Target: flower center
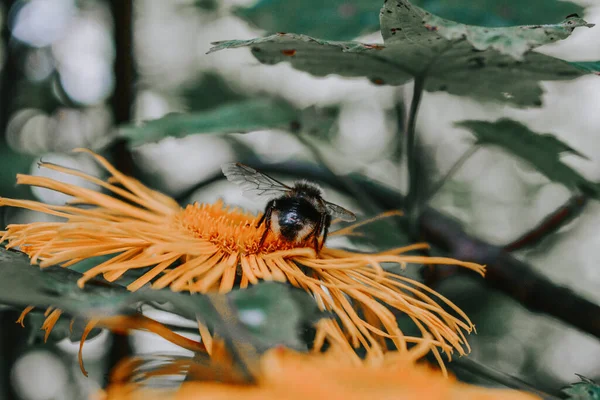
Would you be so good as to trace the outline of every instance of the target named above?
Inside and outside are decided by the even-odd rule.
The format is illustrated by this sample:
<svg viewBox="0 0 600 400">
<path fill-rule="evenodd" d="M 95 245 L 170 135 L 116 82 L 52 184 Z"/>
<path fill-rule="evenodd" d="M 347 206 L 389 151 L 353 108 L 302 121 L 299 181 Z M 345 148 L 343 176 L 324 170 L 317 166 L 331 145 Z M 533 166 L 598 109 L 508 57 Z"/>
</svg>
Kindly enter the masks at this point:
<svg viewBox="0 0 600 400">
<path fill-rule="evenodd" d="M 269 232 L 262 246 L 258 246 L 266 228 L 264 223 L 257 228 L 259 217 L 236 208 L 225 206 L 222 199 L 213 204 L 201 204 L 195 203 L 187 206 L 176 218 L 181 225 L 196 238 L 206 240 L 218 246 L 227 253 L 243 253 L 247 254 L 268 253 L 283 250 L 306 247 L 305 243 L 293 243 L 277 237 L 273 232 Z"/>
</svg>

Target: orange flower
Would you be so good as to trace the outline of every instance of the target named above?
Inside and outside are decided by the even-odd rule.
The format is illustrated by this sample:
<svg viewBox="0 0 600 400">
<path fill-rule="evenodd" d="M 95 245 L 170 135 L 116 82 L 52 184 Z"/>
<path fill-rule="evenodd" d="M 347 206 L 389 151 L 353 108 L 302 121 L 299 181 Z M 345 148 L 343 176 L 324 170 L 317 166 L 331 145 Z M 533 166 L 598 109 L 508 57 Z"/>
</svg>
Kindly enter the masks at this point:
<svg viewBox="0 0 600 400">
<path fill-rule="evenodd" d="M 427 244 L 418 244 L 377 253 L 360 253 L 324 247 L 319 257 L 309 245 L 291 243 L 269 235 L 262 248 L 258 246 L 263 230 L 255 228 L 259 217 L 225 205 L 220 200 L 214 204 L 192 204 L 182 209 L 173 198 L 147 188 L 138 181 L 119 172 L 104 158 L 89 151 L 79 149 L 90 154 L 112 175 L 105 181 L 76 170 L 41 162 L 42 167 L 80 177 L 103 188 L 108 194 L 40 176 L 17 175 L 17 183 L 47 188 L 73 196 L 73 200 L 65 206 L 49 205 L 34 201 L 0 198 L 0 205 L 18 207 L 42 212 L 64 218 L 62 222 L 43 222 L 8 226 L 1 239 L 8 242 L 7 247 L 17 247 L 42 267 L 59 264 L 68 267 L 88 258 L 110 255 L 109 259 L 86 271 L 78 283 L 83 286 L 87 280 L 100 275 L 113 282 L 130 269 L 145 269 L 143 275 L 127 287 L 134 291 L 147 284 L 156 289 L 168 287 L 175 291 L 206 292 L 210 291 L 229 292 L 237 284 L 243 288 L 262 280 L 286 281 L 313 294 L 320 308 L 335 312 L 340 321 L 328 320 L 318 324 L 315 350 L 321 349 L 325 342 L 343 344 L 349 353 L 355 354 L 353 349 L 364 347 L 369 355 L 380 358 L 387 350 L 386 339 L 391 340 L 399 351 L 407 352 L 407 343 L 420 343 L 423 338 L 405 336 L 399 328 L 394 311 L 407 315 L 423 334 L 433 335 L 433 351 L 441 365 L 440 349 L 449 355 L 455 349 L 461 355 L 469 351 L 464 332 L 471 332 L 474 327 L 466 315 L 446 298 L 424 285 L 407 277 L 384 270 L 381 263 L 394 263 L 403 267 L 410 263 L 427 264 L 452 264 L 465 267 L 483 275 L 484 267 L 477 264 L 440 257 L 428 257 L 405 254 L 412 250 L 426 248 Z M 353 226 L 332 233 L 337 235 L 352 233 Z M 51 314 L 56 320 L 61 315 Z"/>
<path fill-rule="evenodd" d="M 217 382 L 211 378 L 200 381 L 186 381 L 177 389 L 154 389 L 118 380 L 128 374 L 123 372 L 136 364 L 119 368 L 106 392 L 97 397 L 101 400 L 149 400 L 160 399 L 179 400 L 212 399 L 266 400 L 273 399 L 303 400 L 310 399 L 331 399 L 360 400 L 369 398 L 403 400 L 412 399 L 467 400 L 535 400 L 537 396 L 512 390 L 491 389 L 469 385 L 457 381 L 453 378 L 447 379 L 438 371 L 426 365 L 416 363 L 430 348 L 431 342 L 426 340 L 406 352 L 389 352 L 383 357 L 369 357 L 358 366 L 333 349 L 323 354 L 302 354 L 281 348 L 271 349 L 260 359 L 258 375 L 254 384 L 242 384 L 238 382 Z M 163 374 L 178 374 L 182 361 L 174 361 L 170 368 L 164 369 Z M 227 360 L 219 360 L 219 365 L 223 365 Z M 185 368 L 192 368 L 187 362 Z"/>
</svg>

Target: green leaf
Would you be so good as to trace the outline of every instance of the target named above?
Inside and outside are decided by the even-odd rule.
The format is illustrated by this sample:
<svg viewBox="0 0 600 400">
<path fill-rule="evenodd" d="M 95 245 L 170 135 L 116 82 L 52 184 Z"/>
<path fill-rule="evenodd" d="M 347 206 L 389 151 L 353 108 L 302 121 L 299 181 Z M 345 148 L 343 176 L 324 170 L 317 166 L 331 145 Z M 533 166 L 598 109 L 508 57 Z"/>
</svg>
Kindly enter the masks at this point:
<svg viewBox="0 0 600 400">
<path fill-rule="evenodd" d="M 164 309 L 192 320 L 198 319 L 231 343 L 240 341 L 250 343 L 260 352 L 275 346 L 282 345 L 305 351 L 308 346 L 301 340 L 302 330 L 325 315 L 318 310 L 314 299 L 304 291 L 279 283 L 262 283 L 245 290 L 235 290 L 228 294 L 210 294 L 204 295 L 173 292 L 167 289 L 163 290 L 142 289 L 136 292 L 130 292 L 124 287 L 97 279 L 90 280 L 82 290 L 76 284 L 82 273 L 56 266 L 42 269 L 31 265 L 27 256 L 20 252 L 0 248 L 0 303 L 24 308 L 29 305 L 42 308 L 53 306 L 73 317 L 89 318 L 113 315 L 134 314 L 141 304 L 165 303 Z M 64 329 L 63 334 L 68 336 L 68 330 Z"/>
<path fill-rule="evenodd" d="M 167 137 L 183 137 L 191 134 L 210 133 L 244 133 L 266 129 L 287 129 L 293 131 L 300 130 L 315 134 L 330 129 L 337 116 L 337 109 L 328 108 L 318 109 L 311 107 L 301 110 L 294 107 L 282 99 L 252 99 L 244 101 L 231 103 L 207 111 L 185 114 L 171 114 L 159 119 L 148 121 L 139 126 L 125 126 L 121 128 L 120 135 L 128 140 L 131 148 L 145 143 L 158 141 Z"/>
<path fill-rule="evenodd" d="M 187 112 L 192 112 L 203 111 L 215 108 L 222 105 L 240 102 L 248 99 L 248 96 L 231 88 L 231 86 L 219 75 L 215 73 L 205 73 L 200 76 L 198 80 L 192 84 L 185 86 L 180 93 L 185 102 Z"/>
<path fill-rule="evenodd" d="M 240 7 L 235 9 L 233 13 L 258 27 L 272 33 L 277 32 L 294 32 L 326 38 L 333 40 L 345 40 L 354 38 L 362 34 L 377 31 L 379 27 L 379 21 L 377 13 L 381 5 L 380 0 L 335 0 L 321 1 L 317 0 L 299 1 L 273 0 L 262 0 L 249 7 Z"/>
<path fill-rule="evenodd" d="M 305 292 L 294 289 L 289 286 L 280 284 L 262 284 L 243 290 L 231 292 L 231 299 L 240 319 L 254 336 L 267 347 L 271 347 L 275 344 L 284 344 L 295 349 L 306 350 L 306 344 L 300 340 L 301 329 L 308 324 L 311 325 L 323 316 L 312 297 L 308 296 Z"/>
<path fill-rule="evenodd" d="M 592 61 L 590 62 L 570 62 L 570 64 L 584 71 L 598 75 L 600 75 L 600 61 Z"/>
<path fill-rule="evenodd" d="M 31 305 L 44 308 L 50 306 L 57 307 L 74 316 L 85 316 L 92 310 L 107 310 L 116 309 L 116 306 L 131 294 L 123 287 L 100 280 L 93 280 L 82 290 L 78 288 L 76 282 L 82 275 L 77 272 L 61 267 L 50 267 L 43 269 L 31 265 L 28 257 L 21 252 L 0 248 L 0 304 L 5 304 L 20 307 Z"/>
<path fill-rule="evenodd" d="M 427 28 L 434 30 L 441 36 L 450 41 L 456 41 L 464 39 L 476 50 L 483 51 L 490 49 L 496 50 L 501 54 L 508 55 L 517 60 L 522 60 L 525 53 L 537 47 L 568 38 L 576 27 L 593 27 L 595 24 L 589 24 L 581 18 L 572 16 L 559 24 L 545 25 L 529 25 L 525 26 L 492 28 L 464 25 L 432 15 L 426 15 L 423 20 Z M 393 37 L 393 30 L 388 37 Z M 389 26 L 393 26 L 393 21 Z"/>
<path fill-rule="evenodd" d="M 476 144 L 498 146 L 533 166 L 550 180 L 562 184 L 572 190 L 580 190 L 594 197 L 599 197 L 600 193 L 598 184 L 587 180 L 579 173 L 560 160 L 560 154 L 568 153 L 587 158 L 579 152 L 550 134 L 541 134 L 533 132 L 523 124 L 509 119 L 501 119 L 493 122 L 474 120 L 467 120 L 458 122 L 454 125 L 470 130 L 476 138 Z"/>
<path fill-rule="evenodd" d="M 540 106 L 542 92 L 539 81 L 568 80 L 590 73 L 586 69 L 559 59 L 530 51 L 536 47 L 566 38 L 578 26 L 592 26 L 574 15 L 559 24 L 532 26 L 518 26 L 506 28 L 488 28 L 469 26 L 439 18 L 405 0 L 387 0 L 380 12 L 381 30 L 385 45 L 329 41 L 298 34 L 279 34 L 248 40 L 233 40 L 216 42 L 209 52 L 241 47 L 250 47 L 253 55 L 262 63 L 271 65 L 287 61 L 296 69 L 318 76 L 334 74 L 346 77 L 367 77 L 376 85 L 402 85 L 417 76 L 426 76 L 425 91 L 444 91 L 452 94 L 473 97 L 481 100 L 505 102 L 520 106 Z"/>
<path fill-rule="evenodd" d="M 600 386 L 595 383 L 594 381 L 583 376 L 578 374 L 576 374 L 581 380 L 581 382 L 576 382 L 565 388 L 561 391 L 567 396 L 566 399 L 571 400 L 600 400 Z"/>
<path fill-rule="evenodd" d="M 276 101 L 272 99 L 254 99 L 242 102 L 228 104 L 208 111 L 185 114 L 169 114 L 164 117 L 146 122 L 138 126 L 126 126 L 120 129 L 121 136 L 129 140 L 130 146 L 134 147 L 145 143 L 158 141 L 170 136 L 177 137 L 183 137 L 191 134 L 210 133 L 248 132 L 262 129 L 275 128 L 287 128 L 292 121 L 298 118 L 297 110 L 284 101 Z"/>
<path fill-rule="evenodd" d="M 525 2 L 518 0 L 480 0 L 476 1 L 456 0 L 416 0 L 415 4 L 429 11 L 445 18 L 452 19 L 462 23 L 492 27 L 533 24 L 541 24 L 553 20 L 558 20 L 568 15 L 576 13 L 580 14 L 584 11 L 582 7 L 572 2 L 559 0 L 529 0 Z"/>
<path fill-rule="evenodd" d="M 379 28 L 379 21 L 377 15 L 381 4 L 380 0 L 335 0 L 323 1 L 313 0 L 297 1 L 275 0 L 261 0 L 249 7 L 240 7 L 233 10 L 235 14 L 258 27 L 271 33 L 280 32 L 292 32 L 334 40 L 349 40 L 365 33 L 376 32 Z M 522 24 L 538 24 L 550 20 L 558 20 L 569 14 L 584 12 L 581 7 L 567 1 L 551 0 L 531 0 L 526 3 L 514 0 L 481 0 L 476 2 L 461 0 L 418 0 L 413 3 L 443 17 L 467 24 L 487 26 L 506 26 Z"/>
</svg>

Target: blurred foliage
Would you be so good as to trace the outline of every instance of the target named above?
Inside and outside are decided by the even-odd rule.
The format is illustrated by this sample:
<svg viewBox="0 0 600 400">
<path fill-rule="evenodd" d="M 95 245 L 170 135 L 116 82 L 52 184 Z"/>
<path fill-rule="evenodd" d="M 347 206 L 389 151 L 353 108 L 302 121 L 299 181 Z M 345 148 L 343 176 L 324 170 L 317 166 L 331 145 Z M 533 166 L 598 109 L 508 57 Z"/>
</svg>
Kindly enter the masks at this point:
<svg viewBox="0 0 600 400">
<path fill-rule="evenodd" d="M 319 110 L 313 107 L 301 110 L 282 99 L 264 98 L 255 98 L 239 102 L 229 103 L 208 111 L 191 113 L 179 114 L 174 113 L 158 119 L 145 122 L 138 126 L 126 126 L 121 128 L 120 132 L 121 136 L 127 139 L 131 148 L 149 142 L 158 141 L 167 137 L 181 137 L 193 134 L 206 133 L 243 133 L 260 130 L 271 129 L 288 129 L 292 131 L 305 130 L 311 133 L 318 133 L 322 130 L 329 130 L 334 122 L 337 115 L 337 109 L 327 109 Z"/>
<path fill-rule="evenodd" d="M 552 181 L 562 184 L 572 190 L 579 190 L 597 198 L 600 194 L 600 186 L 596 183 L 589 181 L 576 171 L 560 160 L 560 154 L 567 153 L 586 158 L 585 156 L 550 134 L 541 134 L 533 132 L 523 124 L 509 119 L 501 119 L 495 122 L 491 122 L 471 120 L 456 122 L 456 126 L 468 129 L 476 136 L 476 145 L 485 145 L 498 146 L 531 165 Z"/>
<path fill-rule="evenodd" d="M 578 375 L 581 380 L 581 382 L 574 383 L 567 387 L 562 390 L 568 400 L 600 400 L 600 385 L 598 385 L 592 380 L 580 375 Z"/>
<path fill-rule="evenodd" d="M 47 113 L 51 113 L 55 111 L 66 104 L 73 105 L 66 96 L 57 97 L 60 94 L 65 94 L 56 74 L 54 74 L 49 78 L 38 82 L 34 82 L 27 80 L 21 80 L 15 84 L 15 92 L 17 94 L 11 103 L 11 107 L 16 110 L 23 108 L 32 108 L 41 110 Z"/>
<path fill-rule="evenodd" d="M 471 97 L 482 100 L 501 102 L 519 106 L 540 106 L 542 91 L 538 81 L 547 80 L 569 80 L 589 73 L 589 65 L 584 69 L 556 58 L 530 51 L 538 46 L 568 37 L 574 28 L 581 26 L 594 26 L 577 17 L 571 17 L 559 24 L 538 26 L 499 28 L 479 28 L 441 19 L 413 5 L 406 0 L 390 0 L 384 4 L 381 14 L 381 29 L 385 46 L 350 42 L 334 42 L 296 34 L 278 34 L 250 40 L 232 40 L 216 42 L 209 52 L 241 47 L 250 47 L 253 55 L 262 63 L 270 65 L 289 61 L 294 68 L 319 76 L 335 74 L 347 77 L 367 77 L 376 85 L 401 85 L 418 76 L 425 78 L 425 91 L 444 91 L 451 94 Z"/>
<path fill-rule="evenodd" d="M 184 86 L 181 93 L 187 107 L 188 112 L 202 111 L 215 108 L 225 104 L 247 100 L 248 96 L 232 89 L 222 77 L 213 73 L 205 73 L 197 81 L 192 84 Z"/>
<path fill-rule="evenodd" d="M 136 292 L 129 292 L 125 287 L 98 279 L 90 280 L 82 290 L 77 285 L 77 280 L 83 275 L 75 271 L 57 266 L 43 269 L 30 265 L 29 257 L 18 251 L 0 249 L 0 303 L 20 307 L 32 306 L 45 308 L 51 305 L 74 317 L 88 318 L 135 313 L 141 304 L 163 303 L 162 308 L 192 320 L 197 318 L 224 338 L 241 340 L 230 335 L 241 335 L 258 350 L 265 350 L 273 346 L 283 345 L 300 350 L 306 350 L 306 343 L 300 339 L 305 329 L 324 315 L 318 309 L 312 297 L 303 291 L 284 284 L 274 283 L 262 283 L 247 289 L 239 289 L 227 294 L 209 294 L 205 295 L 173 292 L 168 289 L 162 290 L 142 289 Z M 67 337 L 73 337 L 64 326 L 53 337 L 58 341 L 61 333 Z"/>
<path fill-rule="evenodd" d="M 270 33 L 279 32 L 292 32 L 334 40 L 350 40 L 362 34 L 378 31 L 379 27 L 378 13 L 381 6 L 381 0 L 331 0 L 326 2 L 311 0 L 300 2 L 284 0 L 260 0 L 254 5 L 235 9 L 235 14 Z M 481 0 L 476 2 L 460 0 L 415 0 L 414 4 L 440 16 L 466 24 L 492 27 L 546 23 L 550 21 L 558 21 L 570 14 L 583 12 L 581 7 L 571 2 L 556 0 L 532 0 L 525 2 L 514 0 Z"/>
<path fill-rule="evenodd" d="M 229 104 L 204 112 L 190 113 L 183 114 L 173 113 L 158 119 L 144 122 L 139 126 L 127 126 L 120 128 L 121 136 L 127 139 L 132 148 L 144 143 L 158 141 L 168 136 L 179 137 L 201 133 L 246 132 L 271 128 L 288 128 L 293 121 L 298 120 L 298 114 L 296 109 L 288 103 L 272 99 L 254 99 L 246 101 Z"/>
<path fill-rule="evenodd" d="M 272 347 L 276 344 L 283 344 L 289 347 L 300 350 L 307 350 L 307 343 L 300 338 L 299 334 L 303 328 L 308 328 L 324 316 L 319 310 L 313 298 L 304 291 L 296 289 L 284 284 L 266 283 L 250 287 L 247 289 L 234 291 L 229 295 L 241 321 L 245 323 L 247 328 L 262 345 L 266 348 Z"/>
<path fill-rule="evenodd" d="M 0 196 L 7 197 L 27 199 L 32 199 L 33 195 L 30 188 L 25 186 L 20 186 L 15 184 L 15 176 L 19 173 L 28 172 L 35 158 L 31 156 L 13 152 L 7 144 L 0 141 Z M 0 215 L 2 214 L 3 210 L 0 210 Z"/>
</svg>

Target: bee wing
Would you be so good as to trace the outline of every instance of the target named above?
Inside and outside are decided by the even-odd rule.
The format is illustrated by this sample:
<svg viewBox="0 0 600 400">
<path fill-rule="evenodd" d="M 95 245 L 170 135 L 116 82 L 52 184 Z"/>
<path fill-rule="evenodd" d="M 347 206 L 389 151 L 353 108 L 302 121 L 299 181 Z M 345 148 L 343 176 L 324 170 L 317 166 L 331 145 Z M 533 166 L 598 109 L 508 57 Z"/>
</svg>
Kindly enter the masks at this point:
<svg viewBox="0 0 600 400">
<path fill-rule="evenodd" d="M 231 182 L 241 186 L 244 191 L 244 195 L 248 197 L 260 199 L 272 199 L 283 195 L 291 190 L 290 187 L 277 180 L 250 167 L 240 163 L 227 163 L 222 165 L 222 171 L 226 178 Z"/>
<path fill-rule="evenodd" d="M 352 222 L 356 220 L 356 215 L 348 210 L 342 207 L 332 203 L 324 201 L 326 208 L 328 212 L 332 217 L 339 218 L 343 221 Z"/>
</svg>

